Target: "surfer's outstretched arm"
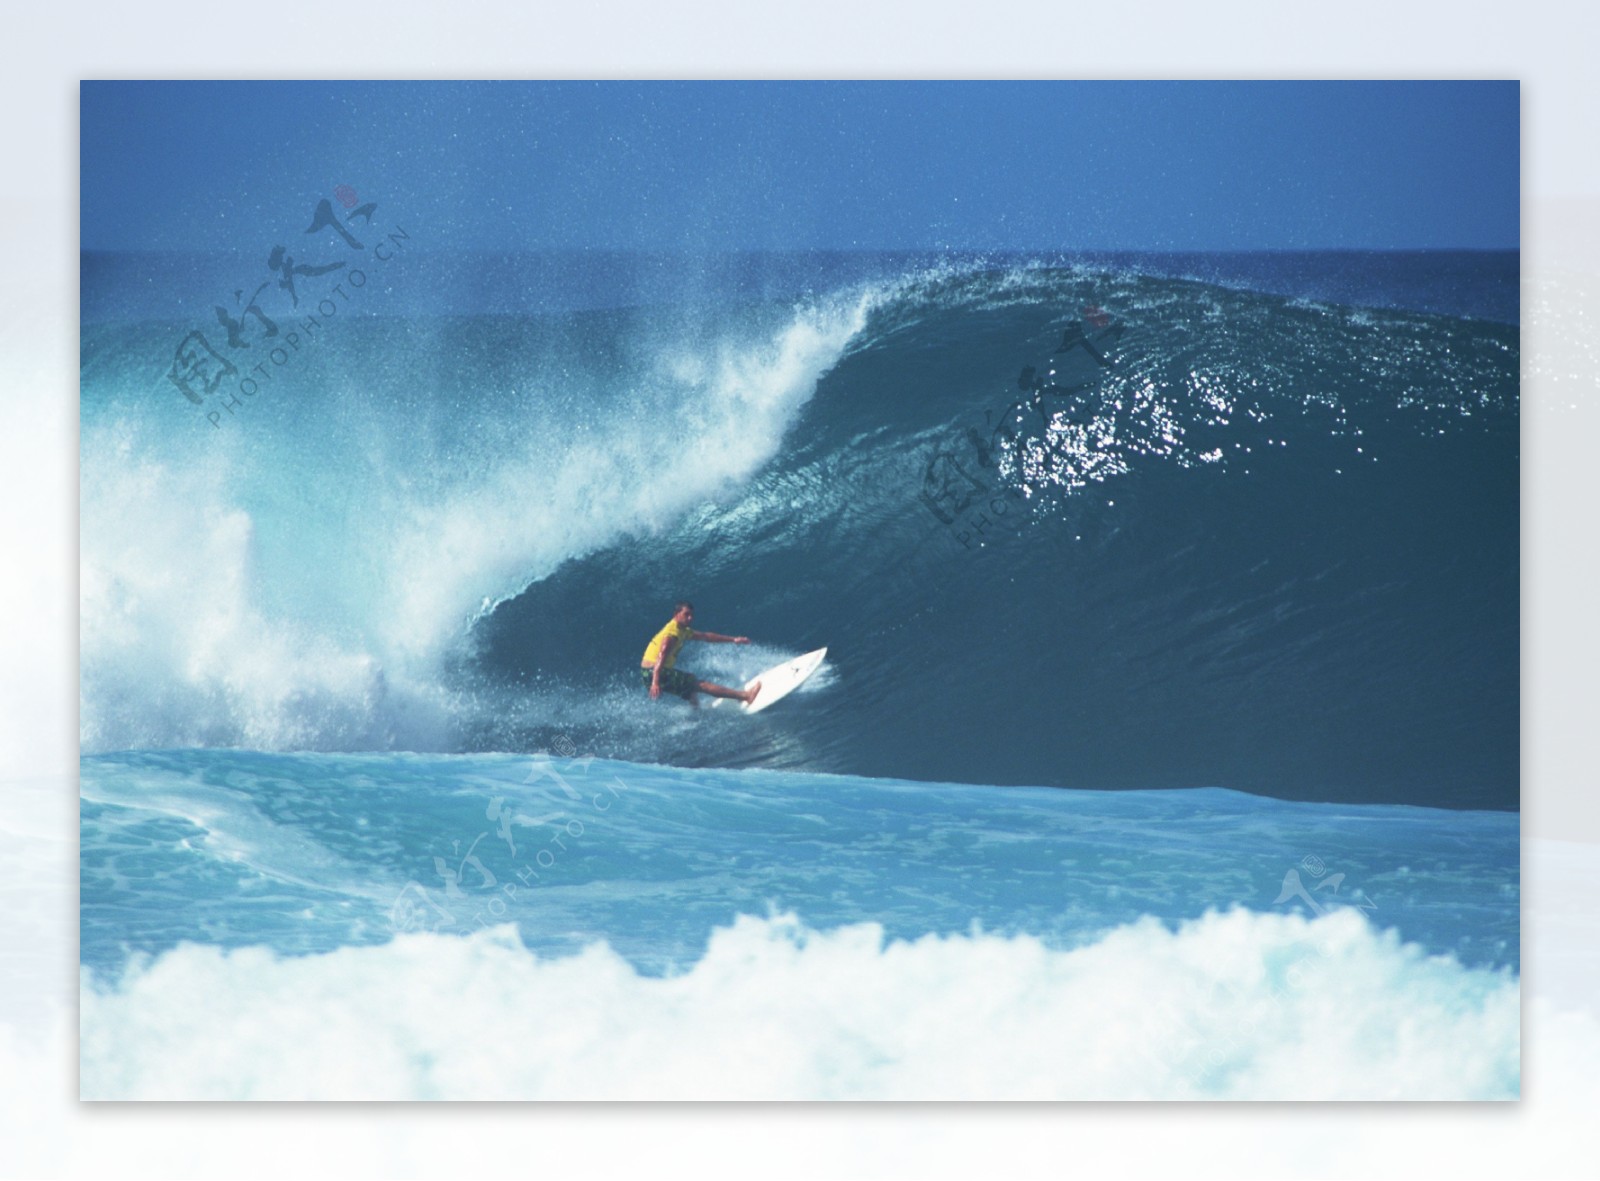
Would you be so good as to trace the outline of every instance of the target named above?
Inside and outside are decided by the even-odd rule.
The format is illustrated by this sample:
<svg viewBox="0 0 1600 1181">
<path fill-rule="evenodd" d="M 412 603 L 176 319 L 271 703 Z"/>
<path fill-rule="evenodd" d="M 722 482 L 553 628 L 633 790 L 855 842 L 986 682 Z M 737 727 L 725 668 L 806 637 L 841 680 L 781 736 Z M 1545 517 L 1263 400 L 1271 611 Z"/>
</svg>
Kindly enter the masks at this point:
<svg viewBox="0 0 1600 1181">
<path fill-rule="evenodd" d="M 747 644 L 751 641 L 746 636 L 728 636 L 706 631 L 694 630 L 691 639 L 712 642 L 717 642 L 741 644 Z"/>
</svg>

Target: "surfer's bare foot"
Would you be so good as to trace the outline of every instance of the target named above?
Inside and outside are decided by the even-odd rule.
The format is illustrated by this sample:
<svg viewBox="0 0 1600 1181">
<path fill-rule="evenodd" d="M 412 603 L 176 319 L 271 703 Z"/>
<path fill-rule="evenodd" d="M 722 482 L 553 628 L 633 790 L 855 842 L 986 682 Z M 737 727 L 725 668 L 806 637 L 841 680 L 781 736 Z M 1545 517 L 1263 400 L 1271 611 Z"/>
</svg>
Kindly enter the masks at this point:
<svg viewBox="0 0 1600 1181">
<path fill-rule="evenodd" d="M 742 700 L 747 705 L 753 702 L 759 692 L 761 683 L 757 681 L 752 686 L 745 690 L 740 695 Z"/>
</svg>

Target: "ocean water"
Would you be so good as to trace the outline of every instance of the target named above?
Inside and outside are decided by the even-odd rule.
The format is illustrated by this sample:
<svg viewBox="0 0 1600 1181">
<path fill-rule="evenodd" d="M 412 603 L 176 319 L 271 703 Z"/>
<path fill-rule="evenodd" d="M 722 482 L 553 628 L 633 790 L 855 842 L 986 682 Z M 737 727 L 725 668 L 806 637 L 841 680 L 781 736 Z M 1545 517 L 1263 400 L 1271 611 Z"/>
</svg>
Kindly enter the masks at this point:
<svg viewBox="0 0 1600 1181">
<path fill-rule="evenodd" d="M 361 276 L 305 278 L 294 309 L 235 288 L 241 260 L 204 256 L 84 256 L 81 453 L 81 1084 L 84 1097 L 1513 1098 L 1519 1093 L 1518 356 L 1515 254 L 1018 257 L 820 256 L 447 256 L 391 226 L 393 250 Z M 634 671 L 645 642 L 686 595 L 704 628 L 752 636 L 751 646 L 693 645 L 681 663 L 725 684 L 819 645 L 830 660 L 800 692 L 758 718 L 645 698 Z"/>
</svg>

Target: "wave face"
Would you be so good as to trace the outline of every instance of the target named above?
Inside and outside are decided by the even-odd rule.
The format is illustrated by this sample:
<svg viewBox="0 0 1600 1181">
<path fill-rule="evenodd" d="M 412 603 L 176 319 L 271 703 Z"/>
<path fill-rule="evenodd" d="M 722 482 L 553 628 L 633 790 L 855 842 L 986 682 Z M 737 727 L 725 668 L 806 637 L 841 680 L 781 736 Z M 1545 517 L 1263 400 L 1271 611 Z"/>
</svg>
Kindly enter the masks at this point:
<svg viewBox="0 0 1600 1181">
<path fill-rule="evenodd" d="M 266 749 L 528 750 L 563 742 L 610 757 L 688 765 L 795 767 L 875 776 L 1111 788 L 1216 785 L 1291 798 L 1514 808 L 1518 797 L 1518 330 L 1462 315 L 1317 303 L 1319 294 L 1362 288 L 1331 263 L 1309 282 L 1304 259 L 1267 282 L 1216 273 L 1208 282 L 1126 265 L 865 265 L 858 260 L 767 283 L 682 277 L 693 295 L 667 301 L 661 277 L 635 302 L 586 294 L 583 308 L 455 313 L 415 306 L 333 325 L 292 374 L 217 428 L 161 381 L 181 325 L 146 323 L 130 303 L 99 294 L 83 336 L 83 741 L 87 750 L 226 744 Z M 683 664 L 710 678 L 733 682 L 798 651 L 828 645 L 830 664 L 791 704 L 751 720 L 647 702 L 633 673 L 646 640 L 685 595 L 705 628 L 753 636 L 752 647 L 694 646 Z M 1389 261 L 1362 282 L 1451 304 L 1426 270 Z M 1480 286 L 1504 286 L 1502 258 Z"/>
</svg>

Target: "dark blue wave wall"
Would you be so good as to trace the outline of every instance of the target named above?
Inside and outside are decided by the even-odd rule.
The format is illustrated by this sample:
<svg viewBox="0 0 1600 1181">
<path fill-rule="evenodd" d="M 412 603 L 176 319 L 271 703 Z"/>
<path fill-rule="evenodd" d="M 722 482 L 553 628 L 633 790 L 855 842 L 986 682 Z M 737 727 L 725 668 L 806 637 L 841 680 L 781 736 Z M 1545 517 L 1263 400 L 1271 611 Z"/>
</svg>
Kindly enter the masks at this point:
<svg viewBox="0 0 1600 1181">
<path fill-rule="evenodd" d="M 745 486 L 666 528 L 570 561 L 480 622 L 474 678 L 480 688 L 524 686 L 569 702 L 614 701 L 631 692 L 641 649 L 680 595 L 694 598 L 702 627 L 746 634 L 788 651 L 830 647 L 830 683 L 763 717 L 681 726 L 672 705 L 564 711 L 561 730 L 593 753 L 688 764 L 770 765 L 908 778 L 1112 788 L 1215 785 L 1292 798 L 1515 809 L 1519 802 L 1518 335 L 1514 325 L 1438 315 L 1349 309 L 1155 276 L 1069 270 L 956 276 L 910 284 L 888 302 L 818 388 L 776 459 Z M 540 743 L 549 728 L 526 717 L 483 725 L 468 745 Z M 688 665 L 726 654 L 691 648 Z"/>
</svg>

